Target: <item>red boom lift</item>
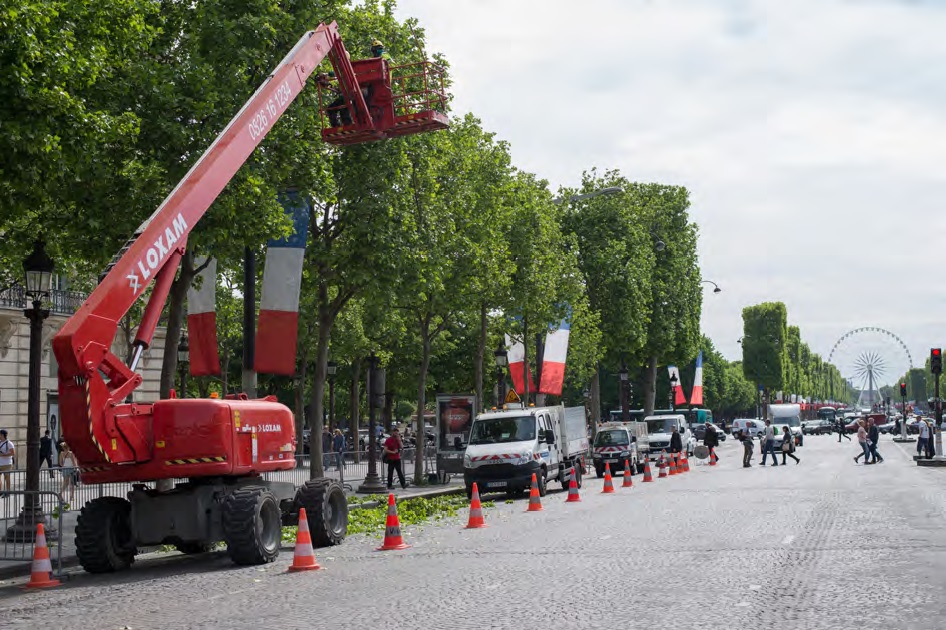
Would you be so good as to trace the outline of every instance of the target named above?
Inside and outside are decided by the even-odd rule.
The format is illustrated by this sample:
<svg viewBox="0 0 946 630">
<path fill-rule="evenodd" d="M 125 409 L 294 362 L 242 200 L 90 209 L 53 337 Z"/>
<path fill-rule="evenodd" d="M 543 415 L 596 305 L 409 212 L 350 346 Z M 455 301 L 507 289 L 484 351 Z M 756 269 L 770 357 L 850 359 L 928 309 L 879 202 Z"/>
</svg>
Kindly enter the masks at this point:
<svg viewBox="0 0 946 630">
<path fill-rule="evenodd" d="M 350 62 L 334 21 L 304 35 L 151 216 L 144 222 L 107 267 L 99 285 L 54 338 L 53 347 L 59 366 L 59 398 L 63 435 L 78 457 L 84 482 L 133 482 L 128 498 L 101 497 L 84 505 L 76 527 L 77 556 L 87 572 L 109 572 L 130 567 L 140 545 L 173 544 L 186 553 L 203 552 L 218 540 L 226 542 L 230 556 L 238 564 L 272 563 L 279 551 L 282 524 L 297 518 L 298 508 L 305 506 L 315 544 L 339 544 L 347 533 L 347 502 L 340 484 L 326 479 L 311 480 L 297 490 L 292 483 L 263 479 L 262 474 L 295 468 L 296 438 L 292 411 L 271 397 L 249 401 L 244 395 L 222 399 L 169 399 L 150 403 L 126 402 L 143 379 L 135 371 L 143 351 L 149 346 L 192 228 L 292 102 L 326 56 L 330 59 L 354 124 L 322 132 L 327 142 L 349 144 L 444 128 L 443 94 L 428 88 L 429 63 L 420 64 L 425 91 L 404 96 L 413 105 L 426 102 L 428 109 L 406 111 L 392 94 L 390 69 L 382 58 Z M 120 321 L 153 280 L 154 285 L 137 332 L 130 366 L 110 351 Z"/>
</svg>

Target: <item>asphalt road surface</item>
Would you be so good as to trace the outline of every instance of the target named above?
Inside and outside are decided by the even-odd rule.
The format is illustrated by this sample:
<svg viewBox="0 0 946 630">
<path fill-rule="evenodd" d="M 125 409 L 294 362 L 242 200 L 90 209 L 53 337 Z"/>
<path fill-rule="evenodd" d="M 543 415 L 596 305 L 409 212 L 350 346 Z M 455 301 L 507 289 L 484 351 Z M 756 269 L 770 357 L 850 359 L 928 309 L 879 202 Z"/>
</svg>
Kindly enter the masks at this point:
<svg viewBox="0 0 946 630">
<path fill-rule="evenodd" d="M 130 571 L 114 576 L 92 576 L 76 571 L 64 587 L 25 594 L 15 583 L 0 584 L 0 628 L 140 629 L 163 628 L 327 628 L 441 629 L 664 628 L 893 629 L 946 628 L 946 568 L 943 489 L 946 469 L 917 468 L 910 458 L 912 446 L 899 447 L 884 437 L 881 448 L 887 462 L 871 466 L 855 465 L 856 443 L 838 444 L 832 436 L 810 436 L 798 453 L 802 464 L 772 467 L 741 468 L 741 446 L 730 439 L 721 449 L 717 467 L 693 465 L 689 474 L 644 484 L 637 475 L 633 489 L 623 489 L 617 476 L 615 495 L 600 494 L 601 480 L 586 479 L 580 504 L 566 504 L 557 484 L 545 499 L 543 513 L 525 513 L 525 499 L 486 510 L 487 530 L 462 530 L 467 515 L 404 531 L 411 550 L 375 552 L 379 539 L 352 536 L 340 547 L 317 551 L 323 571 L 287 575 L 291 548 L 268 567 L 234 568 L 223 553 L 194 558 L 171 554 L 141 559 Z"/>
</svg>

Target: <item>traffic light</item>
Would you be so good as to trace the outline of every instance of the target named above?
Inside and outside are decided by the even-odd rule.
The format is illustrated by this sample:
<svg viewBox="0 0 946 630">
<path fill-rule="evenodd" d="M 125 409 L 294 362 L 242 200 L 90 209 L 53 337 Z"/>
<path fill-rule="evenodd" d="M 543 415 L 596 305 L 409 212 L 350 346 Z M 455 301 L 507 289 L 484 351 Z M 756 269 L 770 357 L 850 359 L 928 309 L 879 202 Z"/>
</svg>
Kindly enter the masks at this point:
<svg viewBox="0 0 946 630">
<path fill-rule="evenodd" d="M 906 384 L 904 383 L 900 383 L 900 397 L 905 398 L 907 394 Z"/>
<path fill-rule="evenodd" d="M 942 373 L 942 348 L 932 348 L 930 356 L 931 358 L 931 373 L 937 375 Z"/>
</svg>

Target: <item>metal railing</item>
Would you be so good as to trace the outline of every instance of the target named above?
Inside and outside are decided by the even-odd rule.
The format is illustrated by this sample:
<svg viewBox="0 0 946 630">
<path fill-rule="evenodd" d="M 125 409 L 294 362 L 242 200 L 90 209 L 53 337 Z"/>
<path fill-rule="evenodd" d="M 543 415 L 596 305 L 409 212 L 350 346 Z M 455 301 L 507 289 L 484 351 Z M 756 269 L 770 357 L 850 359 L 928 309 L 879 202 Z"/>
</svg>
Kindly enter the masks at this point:
<svg viewBox="0 0 946 630">
<path fill-rule="evenodd" d="M 0 519 L 0 562 L 30 562 L 33 558 L 34 536 L 9 536 L 8 531 L 17 521 L 27 496 L 35 495 L 45 515 L 46 527 L 46 537 L 50 559 L 54 564 L 56 577 L 62 575 L 62 539 L 72 533 L 63 531 L 63 502 L 60 493 L 52 491 L 34 491 L 15 490 L 4 492 L 0 502 L 2 513 Z M 25 527 L 35 535 L 35 523 L 25 523 Z"/>
<path fill-rule="evenodd" d="M 86 298 L 87 294 L 74 291 L 53 290 L 43 299 L 43 303 L 52 313 L 63 314 L 74 314 Z M 24 286 L 14 286 L 0 291 L 0 308 L 7 308 L 24 309 L 28 307 L 28 301 Z"/>
<path fill-rule="evenodd" d="M 89 501 L 103 496 L 126 497 L 133 484 L 128 482 L 121 482 L 97 484 L 84 484 L 79 476 L 76 483 L 71 483 L 67 475 L 59 468 L 41 468 L 38 488 L 42 494 L 61 496 L 66 510 L 77 511 Z M 359 453 L 357 459 L 355 452 L 344 452 L 343 465 L 339 467 L 337 453 L 323 455 L 323 468 L 325 477 L 340 481 L 355 490 L 368 474 L 368 455 L 364 452 Z M 266 473 L 262 476 L 268 480 L 290 482 L 299 487 L 310 478 L 311 455 L 297 455 L 295 469 Z M 8 494 L 22 494 L 26 481 L 26 470 L 16 470 L 0 474 L 0 489 L 4 488 L 2 477 L 8 474 L 13 492 Z M 406 480 L 412 481 L 415 471 L 415 448 L 406 448 L 401 451 L 402 468 Z M 22 502 L 0 499 L 0 520 L 15 518 L 22 506 Z M 425 454 L 424 473 L 435 472 L 435 449 L 429 447 Z M 387 467 L 378 457 L 376 461 L 378 475 L 386 481 Z M 174 482 L 183 482 L 187 479 L 175 479 Z M 394 484 L 398 483 L 395 475 Z"/>
</svg>

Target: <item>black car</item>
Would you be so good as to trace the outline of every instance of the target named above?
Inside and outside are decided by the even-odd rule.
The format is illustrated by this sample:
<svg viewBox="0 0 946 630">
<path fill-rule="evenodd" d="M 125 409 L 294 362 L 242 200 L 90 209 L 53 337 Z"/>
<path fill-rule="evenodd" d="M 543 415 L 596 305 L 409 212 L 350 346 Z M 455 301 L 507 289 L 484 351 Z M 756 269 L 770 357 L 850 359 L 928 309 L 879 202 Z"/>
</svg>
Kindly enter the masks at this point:
<svg viewBox="0 0 946 630">
<path fill-rule="evenodd" d="M 705 423 L 691 424 L 691 432 L 696 440 L 699 442 L 703 441 L 705 437 L 706 427 Z M 718 425 L 713 425 L 716 427 L 717 439 L 721 443 L 727 440 L 727 434 Z"/>
</svg>

